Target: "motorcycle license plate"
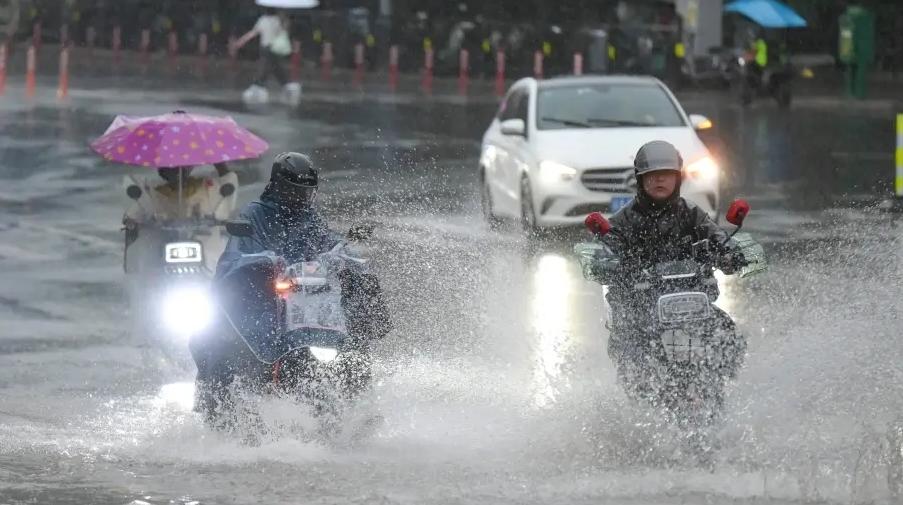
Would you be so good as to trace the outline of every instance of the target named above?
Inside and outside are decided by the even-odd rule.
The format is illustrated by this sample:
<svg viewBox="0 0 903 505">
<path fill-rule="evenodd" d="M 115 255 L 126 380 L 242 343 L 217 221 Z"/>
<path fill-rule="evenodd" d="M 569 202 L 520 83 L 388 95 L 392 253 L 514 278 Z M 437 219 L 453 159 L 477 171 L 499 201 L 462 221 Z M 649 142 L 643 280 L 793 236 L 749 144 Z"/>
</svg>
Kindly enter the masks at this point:
<svg viewBox="0 0 903 505">
<path fill-rule="evenodd" d="M 661 296 L 658 301 L 658 312 L 659 320 L 664 323 L 674 323 L 704 319 L 710 318 L 712 310 L 710 302 L 707 295 L 701 292 L 686 292 L 682 293 L 677 293 Z"/>
<path fill-rule="evenodd" d="M 610 211 L 612 214 L 617 212 L 627 205 L 633 200 L 633 196 L 616 196 L 612 197 L 610 205 Z"/>
<path fill-rule="evenodd" d="M 286 321 L 287 330 L 295 330 L 304 328 L 315 329 L 326 329 L 344 332 L 346 328 L 344 311 L 341 304 L 341 295 L 332 291 L 320 291 L 313 293 L 299 291 L 292 294 L 287 300 Z"/>
</svg>

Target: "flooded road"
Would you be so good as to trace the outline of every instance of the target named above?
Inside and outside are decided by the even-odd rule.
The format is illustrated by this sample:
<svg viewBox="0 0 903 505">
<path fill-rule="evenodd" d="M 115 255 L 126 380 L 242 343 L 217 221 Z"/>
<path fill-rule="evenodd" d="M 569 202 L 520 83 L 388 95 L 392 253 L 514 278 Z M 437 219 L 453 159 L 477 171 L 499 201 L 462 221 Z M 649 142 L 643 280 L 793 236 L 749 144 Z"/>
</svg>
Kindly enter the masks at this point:
<svg viewBox="0 0 903 505">
<path fill-rule="evenodd" d="M 607 355 L 601 287 L 584 281 L 571 251 L 583 234 L 574 229 L 530 243 L 513 225 L 491 232 L 480 220 L 476 172 L 481 132 L 494 112 L 492 100 L 353 99 L 314 89 L 296 112 L 275 105 L 248 111 L 229 92 L 116 90 L 73 91 L 71 108 L 62 109 L 45 100 L 30 105 L 4 100 L 0 132 L 0 398 L 0 503 L 353 503 L 891 503 L 887 480 L 887 425 L 903 414 L 900 320 L 903 292 L 900 224 L 860 204 L 883 194 L 880 155 L 887 114 L 882 110 L 827 107 L 805 102 L 787 118 L 765 103 L 744 112 L 728 102 L 687 95 L 685 109 L 710 115 L 721 131 L 728 174 L 724 198 L 747 195 L 755 206 L 747 227 L 767 248 L 771 270 L 766 275 L 742 282 L 724 278 L 719 305 L 732 313 L 750 340 L 746 366 L 728 390 L 726 419 L 716 435 L 715 468 L 699 468 L 682 453 L 680 435 L 624 396 Z M 364 218 L 378 222 L 372 250 L 395 321 L 395 330 L 378 346 L 375 385 L 348 417 L 347 424 L 376 413 L 385 420 L 362 440 L 312 441 L 291 427 L 316 422 L 298 406 L 272 399 L 262 406 L 267 429 L 254 445 L 208 429 L 192 411 L 193 375 L 149 359 L 130 333 L 121 263 L 122 174 L 140 171 L 102 163 L 86 147 L 117 114 L 154 114 L 177 108 L 232 116 L 272 143 L 271 155 L 286 149 L 310 151 L 325 169 L 322 205 L 337 229 Z M 269 160 L 240 165 L 243 201 L 259 193 Z"/>
</svg>

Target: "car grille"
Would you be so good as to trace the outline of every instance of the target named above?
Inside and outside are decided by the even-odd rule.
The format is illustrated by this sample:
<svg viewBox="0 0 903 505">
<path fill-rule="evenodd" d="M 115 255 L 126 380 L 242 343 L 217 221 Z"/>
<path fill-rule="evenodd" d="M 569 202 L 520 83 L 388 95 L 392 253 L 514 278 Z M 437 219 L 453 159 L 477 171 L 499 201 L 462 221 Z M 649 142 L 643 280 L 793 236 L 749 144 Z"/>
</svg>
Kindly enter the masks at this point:
<svg viewBox="0 0 903 505">
<path fill-rule="evenodd" d="M 585 216 L 593 212 L 609 213 L 610 209 L 610 205 L 607 203 L 592 203 L 590 204 L 584 204 L 576 206 L 567 211 L 565 215 L 569 217 L 581 216 Z"/>
<path fill-rule="evenodd" d="M 634 169 L 631 167 L 622 168 L 602 168 L 585 170 L 581 176 L 581 181 L 586 188 L 592 191 L 606 192 L 611 193 L 634 193 L 636 189 L 636 181 L 634 175 Z"/>
</svg>

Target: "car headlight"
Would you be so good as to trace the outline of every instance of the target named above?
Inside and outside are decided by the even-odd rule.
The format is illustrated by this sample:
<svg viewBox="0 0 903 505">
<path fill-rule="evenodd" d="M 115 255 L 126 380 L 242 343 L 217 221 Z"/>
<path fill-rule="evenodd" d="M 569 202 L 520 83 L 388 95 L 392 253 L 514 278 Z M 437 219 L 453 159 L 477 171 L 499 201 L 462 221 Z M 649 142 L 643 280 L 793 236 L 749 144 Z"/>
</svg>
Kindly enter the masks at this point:
<svg viewBox="0 0 903 505">
<path fill-rule="evenodd" d="M 214 307 L 209 295 L 208 290 L 200 286 L 186 286 L 171 290 L 166 295 L 162 305 L 162 317 L 167 328 L 174 333 L 188 337 L 198 333 L 211 323 L 214 312 Z"/>
<path fill-rule="evenodd" d="M 540 178 L 545 182 L 567 181 L 572 179 L 577 175 L 577 170 L 573 168 L 551 160 L 547 160 L 540 163 Z"/>
<path fill-rule="evenodd" d="M 689 177 L 696 180 L 711 180 L 716 178 L 719 174 L 720 168 L 716 162 L 709 156 L 706 156 L 686 166 L 685 170 Z"/>
<path fill-rule="evenodd" d="M 333 361 L 337 357 L 338 351 L 334 348 L 328 348 L 312 346 L 309 348 L 310 352 L 318 361 L 327 362 Z"/>
</svg>

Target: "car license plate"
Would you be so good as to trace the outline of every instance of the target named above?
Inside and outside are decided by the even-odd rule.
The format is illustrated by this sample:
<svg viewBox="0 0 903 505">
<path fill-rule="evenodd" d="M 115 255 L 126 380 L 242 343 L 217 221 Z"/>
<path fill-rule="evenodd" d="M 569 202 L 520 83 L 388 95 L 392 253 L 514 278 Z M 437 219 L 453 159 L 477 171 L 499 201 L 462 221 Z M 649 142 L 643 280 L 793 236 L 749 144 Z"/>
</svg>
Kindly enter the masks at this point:
<svg viewBox="0 0 903 505">
<path fill-rule="evenodd" d="M 633 196 L 616 196 L 612 197 L 610 205 L 610 212 L 615 213 L 619 211 L 633 200 Z"/>
</svg>

